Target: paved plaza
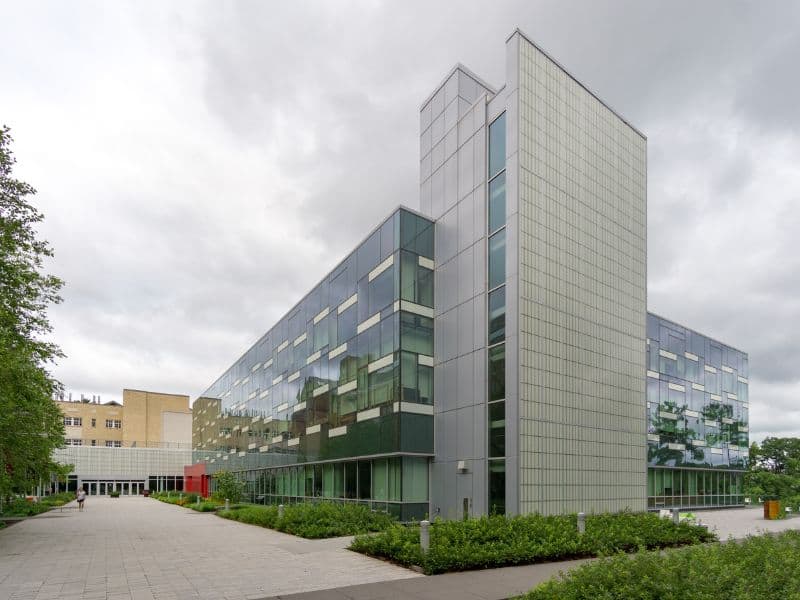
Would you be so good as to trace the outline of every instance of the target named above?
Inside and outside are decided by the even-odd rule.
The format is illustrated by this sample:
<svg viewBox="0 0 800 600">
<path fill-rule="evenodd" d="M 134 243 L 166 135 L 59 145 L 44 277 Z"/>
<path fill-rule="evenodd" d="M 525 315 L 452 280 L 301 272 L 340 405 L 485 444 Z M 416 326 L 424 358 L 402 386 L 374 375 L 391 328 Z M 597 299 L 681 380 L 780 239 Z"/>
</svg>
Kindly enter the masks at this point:
<svg viewBox="0 0 800 600">
<path fill-rule="evenodd" d="M 138 497 L 119 498 L 89 497 L 84 514 L 75 510 L 53 511 L 0 530 L 0 600 L 99 599 L 248 599 L 277 598 L 297 600 L 413 600 L 434 599 L 499 600 L 514 596 L 555 575 L 586 561 L 573 561 L 440 575 L 429 577 L 345 550 L 350 538 L 311 541 Z M 800 529 L 800 516 L 781 521 L 764 521 L 760 508 L 695 512 L 698 518 L 723 540 L 764 532 Z"/>
<path fill-rule="evenodd" d="M 76 510 L 52 511 L 0 530 L 0 600 L 99 599 L 120 600 L 181 599 L 252 599 L 289 593 L 422 576 L 415 572 L 346 550 L 350 538 L 311 541 L 140 497 L 88 497 L 83 514 Z"/>
</svg>

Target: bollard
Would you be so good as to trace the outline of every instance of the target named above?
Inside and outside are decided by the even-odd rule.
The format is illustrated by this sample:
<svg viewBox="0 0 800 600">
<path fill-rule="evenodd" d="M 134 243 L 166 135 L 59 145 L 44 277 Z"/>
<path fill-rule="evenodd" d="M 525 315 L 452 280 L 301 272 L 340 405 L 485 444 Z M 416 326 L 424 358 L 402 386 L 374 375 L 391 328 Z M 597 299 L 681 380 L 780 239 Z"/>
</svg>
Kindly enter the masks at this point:
<svg viewBox="0 0 800 600">
<path fill-rule="evenodd" d="M 179 501 L 182 501 L 183 496 L 182 491 L 179 495 Z"/>
<path fill-rule="evenodd" d="M 225 501 L 225 510 L 229 510 L 230 508 L 230 503 L 229 499 L 226 498 Z"/>
<path fill-rule="evenodd" d="M 429 549 L 430 545 L 430 535 L 429 528 L 430 522 L 426 520 L 422 520 L 420 523 L 420 544 L 422 552 L 426 554 Z"/>
<path fill-rule="evenodd" d="M 577 515 L 577 528 L 579 536 L 585 534 L 585 513 L 579 512 Z"/>
<path fill-rule="evenodd" d="M 677 525 L 680 523 L 680 513 L 678 508 L 673 508 L 672 511 L 672 519 L 674 524 Z"/>
<path fill-rule="evenodd" d="M 201 495 L 198 494 L 196 501 L 196 504 L 199 506 L 201 502 Z"/>
<path fill-rule="evenodd" d="M 284 517 L 284 505 L 282 504 L 281 503 L 278 507 L 278 519 L 283 519 Z"/>
</svg>

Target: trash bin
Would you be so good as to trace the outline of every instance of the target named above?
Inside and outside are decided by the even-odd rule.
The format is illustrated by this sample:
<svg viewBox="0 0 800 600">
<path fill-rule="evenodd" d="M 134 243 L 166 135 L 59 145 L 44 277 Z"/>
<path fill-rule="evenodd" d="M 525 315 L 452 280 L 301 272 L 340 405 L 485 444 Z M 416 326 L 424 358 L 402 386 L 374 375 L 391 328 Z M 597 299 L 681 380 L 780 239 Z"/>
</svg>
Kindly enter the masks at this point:
<svg viewBox="0 0 800 600">
<path fill-rule="evenodd" d="M 780 505 L 778 500 L 773 498 L 768 498 L 764 500 L 764 519 L 769 520 L 774 520 L 779 518 Z"/>
</svg>

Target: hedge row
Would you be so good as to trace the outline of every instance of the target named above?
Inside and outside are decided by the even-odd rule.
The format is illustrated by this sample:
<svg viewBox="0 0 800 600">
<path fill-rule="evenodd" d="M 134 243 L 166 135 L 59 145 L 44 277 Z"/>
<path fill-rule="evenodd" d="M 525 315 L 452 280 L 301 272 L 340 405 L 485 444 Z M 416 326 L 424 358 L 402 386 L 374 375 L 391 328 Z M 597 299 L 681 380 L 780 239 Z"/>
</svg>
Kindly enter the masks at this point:
<svg viewBox="0 0 800 600">
<path fill-rule="evenodd" d="M 260 526 L 311 539 L 353 535 L 384 530 L 393 524 L 395 518 L 384 512 L 376 512 L 363 505 L 326 502 L 285 505 L 283 518 L 279 518 L 277 505 L 249 505 L 216 513 L 222 517 Z"/>
<path fill-rule="evenodd" d="M 683 523 L 677 525 L 654 514 L 624 512 L 613 514 L 587 515 L 585 534 L 577 535 L 577 515 L 551 516 L 531 515 L 514 517 L 494 516 L 462 521 L 436 521 L 431 526 L 429 551 L 423 555 L 419 542 L 419 527 L 404 527 L 395 525 L 376 535 L 357 537 L 350 546 L 351 550 L 378 557 L 385 558 L 406 566 L 418 565 L 428 574 L 498 567 L 603 555 L 640 549 L 666 548 L 715 540 L 715 536 L 703 528 Z"/>
<path fill-rule="evenodd" d="M 685 548 L 664 553 L 643 552 L 632 556 L 619 556 L 588 564 L 566 574 L 562 580 L 552 580 L 539 586 L 524 596 L 524 600 L 584 600 L 641 599 L 678 600 L 781 600 L 800 597 L 800 532 L 790 531 L 776 536 L 767 535 L 749 538 L 741 543 L 733 542 Z"/>
</svg>

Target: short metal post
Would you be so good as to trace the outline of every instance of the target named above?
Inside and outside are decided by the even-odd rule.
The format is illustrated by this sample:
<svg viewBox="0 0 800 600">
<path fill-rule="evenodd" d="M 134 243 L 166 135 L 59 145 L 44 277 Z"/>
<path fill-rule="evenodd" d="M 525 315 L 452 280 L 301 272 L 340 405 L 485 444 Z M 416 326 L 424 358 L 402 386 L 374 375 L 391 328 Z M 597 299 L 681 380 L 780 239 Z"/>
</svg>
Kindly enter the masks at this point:
<svg viewBox="0 0 800 600">
<path fill-rule="evenodd" d="M 283 504 L 280 504 L 278 507 L 278 519 L 283 519 L 284 517 L 284 513 L 285 509 Z"/>
<path fill-rule="evenodd" d="M 183 496 L 183 495 L 182 491 L 179 495 L 179 501 L 182 500 Z"/>
<path fill-rule="evenodd" d="M 200 505 L 201 501 L 201 496 L 198 494 L 196 501 L 196 504 L 199 505 Z"/>
<path fill-rule="evenodd" d="M 579 536 L 585 534 L 585 513 L 579 512 L 577 515 L 577 528 Z"/>
<path fill-rule="evenodd" d="M 225 501 L 225 510 L 229 510 L 230 508 L 230 500 L 226 498 Z"/>
<path fill-rule="evenodd" d="M 680 523 L 680 513 L 678 508 L 673 508 L 672 511 L 672 519 L 674 524 L 677 525 Z"/>
<path fill-rule="evenodd" d="M 430 522 L 426 520 L 422 520 L 420 523 L 420 544 L 422 552 L 426 554 L 429 549 L 430 545 L 430 534 L 429 530 Z"/>
</svg>

